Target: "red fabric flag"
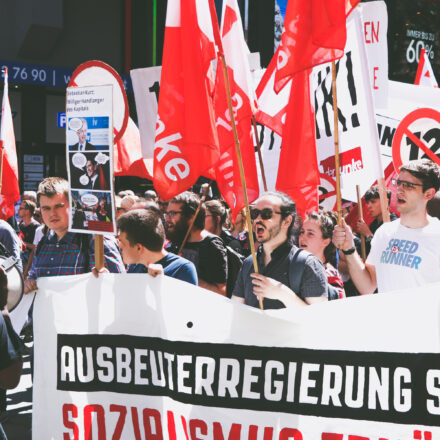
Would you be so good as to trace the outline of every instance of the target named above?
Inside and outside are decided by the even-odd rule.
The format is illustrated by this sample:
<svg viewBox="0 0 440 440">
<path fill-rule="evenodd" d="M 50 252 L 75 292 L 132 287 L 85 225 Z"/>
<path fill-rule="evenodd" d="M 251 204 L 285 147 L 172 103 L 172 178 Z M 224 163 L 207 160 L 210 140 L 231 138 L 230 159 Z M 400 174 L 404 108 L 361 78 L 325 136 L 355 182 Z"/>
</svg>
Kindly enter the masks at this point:
<svg viewBox="0 0 440 440">
<path fill-rule="evenodd" d="M 259 196 L 259 187 L 251 122 L 252 110 L 256 100 L 247 57 L 248 49 L 245 42 L 237 0 L 226 0 L 223 2 L 222 27 L 221 32 L 224 52 L 228 70 L 233 109 L 239 140 L 249 203 L 253 202 Z M 220 161 L 215 169 L 217 184 L 223 197 L 230 207 L 233 220 L 245 205 L 238 161 L 229 113 L 226 91 L 222 66 L 219 64 L 217 69 L 215 99 L 216 122 L 218 131 L 221 155 Z"/>
<path fill-rule="evenodd" d="M 290 98 L 287 111 L 286 122 L 283 131 L 283 137 L 278 170 L 276 189 L 288 194 L 295 202 L 300 216 L 318 209 L 318 187 L 320 182 L 315 142 L 315 125 L 314 112 L 311 106 L 310 101 L 309 70 L 305 70 L 296 74 L 293 78 Z"/>
<path fill-rule="evenodd" d="M 346 39 L 346 16 L 360 0 L 290 0 L 287 7 L 285 23 L 277 58 L 277 67 L 274 80 L 274 88 L 278 93 L 293 77 L 285 125 L 283 129 L 283 137 L 276 188 L 290 195 L 296 203 L 298 212 L 303 215 L 318 208 L 318 186 L 320 182 L 316 151 L 315 134 L 315 119 L 310 97 L 309 73 L 311 68 L 317 65 L 334 60 L 343 56 Z"/>
<path fill-rule="evenodd" d="M 151 160 L 143 158 L 139 130 L 138 128 L 131 118 L 129 118 L 127 126 L 122 137 L 115 146 L 114 151 L 114 176 L 135 176 L 152 180 L 152 171 L 153 165 Z"/>
<path fill-rule="evenodd" d="M 5 68 L 4 79 L 4 87 L 2 105 L 0 132 L 0 147 L 3 151 L 3 165 L 2 184 L 0 194 L 0 218 L 6 220 L 15 214 L 14 203 L 20 199 L 20 192 L 18 182 L 18 171 L 15 138 L 13 126 L 12 114 L 8 94 L 8 77 L 7 68 Z"/>
<path fill-rule="evenodd" d="M 343 57 L 346 40 L 346 16 L 360 0 L 289 0 L 287 7 L 283 33 L 277 59 L 277 70 L 275 80 L 275 89 L 278 93 L 294 73 Z"/>
<path fill-rule="evenodd" d="M 154 156 L 154 186 L 160 196 L 166 200 L 192 186 L 204 171 L 214 166 L 219 161 L 219 153 L 217 131 L 215 125 L 211 85 L 209 74 L 211 61 L 216 58 L 209 4 L 205 1 L 187 0 L 168 0 L 161 84 L 158 107 L 158 116 Z"/>
</svg>

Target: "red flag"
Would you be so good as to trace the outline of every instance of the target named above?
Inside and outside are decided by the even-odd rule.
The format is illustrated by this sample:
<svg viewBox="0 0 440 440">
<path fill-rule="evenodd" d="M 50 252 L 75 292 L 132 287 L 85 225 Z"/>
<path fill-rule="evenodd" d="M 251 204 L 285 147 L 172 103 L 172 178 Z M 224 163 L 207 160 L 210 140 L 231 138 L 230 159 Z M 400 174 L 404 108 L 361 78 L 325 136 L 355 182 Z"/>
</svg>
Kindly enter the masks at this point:
<svg viewBox="0 0 440 440">
<path fill-rule="evenodd" d="M 222 43 L 228 70 L 233 109 L 239 140 L 249 203 L 253 202 L 259 196 L 259 186 L 255 158 L 251 120 L 252 110 L 257 105 L 247 55 L 249 51 L 245 42 L 237 0 L 225 0 L 223 4 L 222 23 Z M 231 208 L 233 220 L 245 205 L 238 161 L 229 113 L 223 70 L 219 64 L 217 71 L 215 97 L 216 124 L 218 131 L 221 155 L 220 161 L 215 169 L 217 183 L 222 196 Z"/>
<path fill-rule="evenodd" d="M 309 74 L 311 67 L 343 57 L 346 40 L 346 16 L 360 0 L 290 0 L 287 7 L 285 23 L 277 58 L 277 67 L 274 80 L 274 88 L 278 93 L 293 77 L 285 125 L 283 129 L 283 136 L 276 188 L 290 195 L 296 203 L 298 212 L 303 215 L 318 208 L 318 186 L 320 182 L 315 139 L 315 119 L 310 97 Z"/>
<path fill-rule="evenodd" d="M 360 0 L 289 0 L 287 7 L 283 33 L 277 59 L 277 70 L 275 80 L 275 89 L 278 93 L 294 73 L 343 57 L 346 40 L 346 16 Z"/>
<path fill-rule="evenodd" d="M 114 151 L 114 175 L 119 176 L 135 176 L 152 180 L 152 169 L 153 167 L 152 160 L 144 159 L 142 154 L 141 141 L 138 127 L 136 125 L 130 117 L 127 126 L 122 137 L 115 146 Z"/>
<path fill-rule="evenodd" d="M 169 0 L 167 11 L 161 84 L 158 107 L 158 116 L 154 156 L 154 186 L 161 197 L 166 200 L 192 186 L 204 171 L 214 166 L 219 160 L 218 140 L 214 117 L 211 84 L 209 75 L 211 61 L 216 58 L 209 4 L 205 1 L 187 0 Z"/>
<path fill-rule="evenodd" d="M 420 52 L 418 68 L 416 74 L 415 85 L 419 85 L 438 88 L 439 87 L 437 82 L 430 62 L 427 53 L 423 47 Z"/>
<path fill-rule="evenodd" d="M 290 98 L 287 111 L 286 123 L 283 130 L 283 137 L 278 170 L 276 189 L 285 192 L 295 201 L 299 214 L 304 215 L 311 211 L 318 209 L 318 187 L 320 182 L 315 142 L 315 125 L 314 112 L 311 106 L 310 101 L 309 70 L 305 70 L 296 74 L 293 78 Z"/>
<path fill-rule="evenodd" d="M 8 94 L 8 77 L 7 68 L 5 68 L 4 77 L 4 87 L 2 105 L 0 132 L 0 147 L 3 151 L 3 172 L 1 182 L 2 184 L 0 194 L 0 218 L 5 220 L 14 215 L 14 203 L 20 199 L 20 194 L 18 182 L 18 173 L 17 158 L 12 116 Z"/>
<path fill-rule="evenodd" d="M 259 83 L 256 92 L 258 100 L 258 111 L 256 114 L 256 120 L 281 136 L 286 117 L 289 98 L 291 90 L 291 80 L 277 93 L 275 92 L 274 87 L 278 55 L 280 49 L 277 50 Z"/>
</svg>

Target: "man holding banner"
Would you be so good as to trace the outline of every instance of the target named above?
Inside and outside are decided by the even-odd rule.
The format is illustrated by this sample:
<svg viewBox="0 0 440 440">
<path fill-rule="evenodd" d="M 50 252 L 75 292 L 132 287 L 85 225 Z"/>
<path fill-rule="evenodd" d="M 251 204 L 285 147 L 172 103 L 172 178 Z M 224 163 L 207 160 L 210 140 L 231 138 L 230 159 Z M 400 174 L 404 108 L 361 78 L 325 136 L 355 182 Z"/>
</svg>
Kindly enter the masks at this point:
<svg viewBox="0 0 440 440">
<path fill-rule="evenodd" d="M 400 219 L 382 225 L 376 232 L 371 243 L 371 251 L 364 265 L 354 246 L 353 235 L 349 226 L 343 220 L 343 225 L 335 227 L 333 239 L 335 245 L 341 248 L 346 257 L 349 272 L 352 279 L 361 294 L 373 293 L 377 287 L 380 293 L 401 289 L 406 289 L 440 281 L 440 221 L 427 215 L 426 203 L 434 197 L 440 186 L 440 167 L 429 159 L 423 159 L 401 166 L 398 178 L 392 181 L 397 190 L 397 208 L 401 215 Z"/>
<path fill-rule="evenodd" d="M 94 264 L 94 242 L 92 236 L 88 235 L 68 232 L 70 211 L 68 198 L 69 184 L 65 179 L 54 177 L 48 177 L 41 182 L 38 189 L 37 198 L 42 214 L 44 222 L 52 232 L 43 237 L 35 253 L 35 257 L 28 278 L 25 282 L 25 294 L 37 289 L 36 279 L 41 276 L 51 276 L 80 274 L 90 272 Z M 125 272 L 125 268 L 115 241 L 112 237 L 104 237 L 104 253 L 105 265 L 109 271 L 114 273 Z"/>
</svg>

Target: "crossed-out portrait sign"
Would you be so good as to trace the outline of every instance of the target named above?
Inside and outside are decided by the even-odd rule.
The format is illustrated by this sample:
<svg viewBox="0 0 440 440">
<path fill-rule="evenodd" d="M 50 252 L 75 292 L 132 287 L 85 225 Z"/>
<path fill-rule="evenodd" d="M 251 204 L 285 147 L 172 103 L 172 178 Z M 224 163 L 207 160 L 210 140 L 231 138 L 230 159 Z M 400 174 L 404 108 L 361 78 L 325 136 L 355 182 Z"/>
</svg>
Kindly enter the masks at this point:
<svg viewBox="0 0 440 440">
<path fill-rule="evenodd" d="M 102 233 L 112 233 L 116 232 L 113 196 L 113 120 L 112 116 L 113 100 L 113 85 L 103 86 L 73 87 L 67 88 L 66 103 L 66 149 L 67 165 L 70 188 L 70 202 L 71 213 L 69 225 L 69 230 L 76 232 Z"/>
<path fill-rule="evenodd" d="M 397 172 L 401 165 L 410 161 L 424 158 L 428 158 L 440 165 L 440 112 L 431 108 L 421 108 L 410 113 L 402 120 L 397 128 L 393 139 L 392 148 L 393 164 Z"/>
</svg>

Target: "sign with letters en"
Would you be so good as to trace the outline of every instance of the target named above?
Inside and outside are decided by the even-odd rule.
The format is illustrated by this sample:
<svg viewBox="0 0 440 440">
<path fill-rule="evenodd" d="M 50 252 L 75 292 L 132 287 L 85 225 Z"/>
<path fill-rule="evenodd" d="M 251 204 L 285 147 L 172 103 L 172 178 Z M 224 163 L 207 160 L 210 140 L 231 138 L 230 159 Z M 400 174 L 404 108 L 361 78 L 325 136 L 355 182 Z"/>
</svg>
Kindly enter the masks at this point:
<svg viewBox="0 0 440 440">
<path fill-rule="evenodd" d="M 105 274 L 96 279 L 91 273 L 77 276 L 41 278 L 34 308 L 35 360 L 33 424 L 34 438 L 49 439 L 67 438 L 249 440 L 367 440 L 437 439 L 440 435 L 440 349 L 439 284 L 408 291 L 351 298 L 300 308 L 264 311 L 242 305 L 187 283 L 167 277 L 152 278 L 147 274 Z"/>
<path fill-rule="evenodd" d="M 76 232 L 83 232 L 102 234 L 116 232 L 113 191 L 113 85 L 104 86 L 74 87 L 67 88 L 66 105 L 66 151 L 67 165 L 70 187 L 70 213 L 69 230 Z"/>
</svg>

